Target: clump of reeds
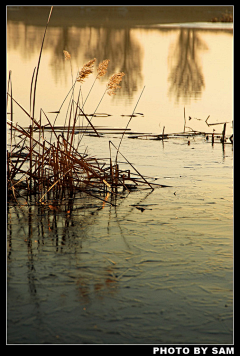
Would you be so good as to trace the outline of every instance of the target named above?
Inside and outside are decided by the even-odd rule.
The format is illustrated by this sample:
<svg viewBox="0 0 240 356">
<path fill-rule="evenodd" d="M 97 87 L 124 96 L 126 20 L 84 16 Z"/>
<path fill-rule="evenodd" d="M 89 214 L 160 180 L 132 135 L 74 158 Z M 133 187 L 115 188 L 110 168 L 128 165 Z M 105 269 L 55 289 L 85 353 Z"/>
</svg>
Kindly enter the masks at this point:
<svg viewBox="0 0 240 356">
<path fill-rule="evenodd" d="M 99 136 L 97 131 L 79 104 L 79 95 L 76 103 L 71 97 L 68 126 L 63 129 L 68 132 L 65 139 L 62 134 L 58 134 L 55 128 L 51 123 L 45 112 L 41 109 L 39 120 L 32 117 L 27 112 L 13 97 L 11 89 L 8 94 L 11 100 L 10 114 L 13 120 L 12 103 L 16 103 L 31 120 L 31 125 L 24 128 L 10 120 L 8 123 L 14 131 L 20 133 L 20 141 L 13 144 L 13 135 L 11 135 L 11 140 L 10 151 L 7 152 L 7 171 L 8 199 L 13 198 L 16 202 L 21 190 L 28 197 L 32 195 L 36 196 L 36 202 L 43 203 L 50 199 L 58 199 L 78 191 L 84 192 L 106 202 L 101 196 L 111 193 L 117 196 L 119 187 L 129 191 L 129 186 L 134 187 L 148 186 L 153 189 L 152 184 L 148 183 L 145 179 L 122 154 L 122 156 L 130 166 L 137 172 L 132 176 L 129 170 L 121 170 L 118 163 L 113 164 L 111 158 L 109 167 L 105 162 L 87 155 L 86 153 L 80 153 L 74 145 L 74 138 L 76 122 L 79 112 L 86 118 L 94 133 Z M 124 73 L 118 73 L 111 76 L 104 94 L 109 90 L 114 91 L 118 88 Z M 104 60 L 98 68 L 98 75 L 103 76 L 106 72 L 107 66 L 110 60 Z M 82 76 L 89 67 L 91 71 L 95 59 L 90 61 L 83 67 Z M 45 132 L 47 128 L 51 130 L 52 135 L 49 142 L 45 137 Z M 41 119 L 43 114 L 49 123 L 42 127 Z M 11 77 L 9 74 L 9 83 L 8 88 L 11 88 Z M 33 133 L 39 132 L 38 139 Z M 69 52 L 64 54 L 69 59 Z M 96 196 L 96 187 L 99 193 Z M 55 138 L 52 143 L 52 136 Z M 121 154 L 118 147 L 117 151 Z"/>
<path fill-rule="evenodd" d="M 78 147 L 74 146 L 74 139 L 76 123 L 79 114 L 85 117 L 93 132 L 98 136 L 98 132 L 84 112 L 80 104 L 80 90 L 77 101 L 71 96 L 69 104 L 68 121 L 68 126 L 62 128 L 67 132 L 66 139 L 63 133 L 59 134 L 55 126 L 56 119 L 66 99 L 75 86 L 76 82 L 82 83 L 93 71 L 96 58 L 89 61 L 84 65 L 78 74 L 69 92 L 61 105 L 53 124 L 50 121 L 43 109 L 41 109 L 39 120 L 34 115 L 34 108 L 36 92 L 37 77 L 47 25 L 46 27 L 40 53 L 35 79 L 33 95 L 33 111 L 30 107 L 30 114 L 13 98 L 11 77 L 9 73 L 8 91 L 7 95 L 10 99 L 10 119 L 11 137 L 10 148 L 7 152 L 7 175 L 8 199 L 13 198 L 16 202 L 21 190 L 28 197 L 34 195 L 39 204 L 51 198 L 56 199 L 62 198 L 67 194 L 72 194 L 76 191 L 83 191 L 106 202 L 106 198 L 102 200 L 101 195 L 118 194 L 118 188 L 129 190 L 129 185 L 136 187 L 147 186 L 153 190 L 153 183 L 149 183 L 120 152 L 118 148 L 111 143 L 135 172 L 132 176 L 129 170 L 121 170 L 118 163 L 113 164 L 110 156 L 110 166 L 106 162 L 79 152 Z M 109 80 L 105 91 L 95 110 L 96 111 L 106 92 L 110 95 L 115 95 L 125 74 L 121 72 L 112 75 Z M 30 118 L 30 126 L 24 128 L 13 122 L 13 102 Z M 103 77 L 107 71 L 109 59 L 105 59 L 98 66 L 95 81 Z M 65 60 L 71 60 L 71 55 L 67 50 L 63 50 Z M 45 133 L 47 127 L 51 132 L 50 140 L 46 140 Z M 43 127 L 42 123 L 42 114 L 47 120 L 48 124 Z M 51 7 L 47 24 L 48 25 L 52 11 Z M 14 132 L 18 133 L 20 139 L 16 139 Z"/>
<path fill-rule="evenodd" d="M 16 203 L 18 196 L 30 197 L 34 195 L 37 203 L 45 203 L 50 200 L 55 199 L 60 199 L 67 195 L 71 195 L 77 192 L 84 192 L 103 201 L 102 195 L 110 193 L 116 196 L 119 188 L 129 191 L 130 187 L 140 188 L 141 186 L 153 189 L 153 183 L 149 183 L 123 155 L 118 151 L 128 164 L 133 168 L 136 173 L 131 174 L 130 170 L 122 170 L 117 163 L 113 164 L 110 156 L 110 166 L 105 161 L 90 156 L 85 153 L 81 153 L 74 147 L 73 142 L 74 130 L 75 126 L 67 127 L 68 134 L 66 139 L 54 129 L 45 113 L 44 114 L 49 122 L 49 126 L 55 138 L 54 142 L 49 142 L 44 136 L 44 128 L 40 122 L 36 122 L 35 132 L 39 132 L 38 138 L 32 137 L 33 145 L 28 144 L 33 128 L 22 128 L 19 124 L 8 123 L 21 137 L 19 142 L 11 143 L 11 150 L 7 152 L 7 173 L 8 201 L 12 198 Z M 76 107 L 74 117 L 78 111 L 78 107 Z M 111 143 L 112 146 L 117 149 L 116 146 Z"/>
</svg>

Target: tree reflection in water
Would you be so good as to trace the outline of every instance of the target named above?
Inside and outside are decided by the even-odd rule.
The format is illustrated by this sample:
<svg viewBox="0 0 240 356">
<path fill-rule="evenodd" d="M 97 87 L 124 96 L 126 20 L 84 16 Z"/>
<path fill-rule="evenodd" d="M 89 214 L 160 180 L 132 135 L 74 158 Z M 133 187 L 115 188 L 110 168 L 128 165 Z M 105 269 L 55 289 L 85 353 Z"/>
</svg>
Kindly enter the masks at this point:
<svg viewBox="0 0 240 356">
<path fill-rule="evenodd" d="M 131 99 L 135 91 L 137 91 L 142 84 L 142 48 L 138 41 L 134 37 L 129 28 L 100 28 L 96 30 L 95 41 L 88 47 L 84 55 L 85 55 L 86 60 L 95 57 L 100 61 L 107 58 L 110 60 L 108 73 L 119 72 L 123 72 L 126 74 L 124 80 L 121 84 L 122 89 L 121 92 L 125 94 L 125 97 Z"/>
<path fill-rule="evenodd" d="M 202 50 L 207 50 L 208 48 L 204 41 L 200 37 L 194 29 L 180 29 L 180 34 L 169 56 L 172 62 L 171 65 L 170 74 L 168 80 L 170 84 L 169 89 L 169 96 L 173 96 L 178 103 L 181 97 L 184 102 L 189 102 L 192 97 L 196 99 L 201 96 L 202 91 L 205 86 L 204 78 L 198 54 Z"/>
<path fill-rule="evenodd" d="M 132 99 L 134 93 L 142 87 L 143 79 L 142 73 L 143 51 L 141 44 L 135 36 L 133 31 L 128 27 L 102 27 L 98 26 L 74 27 L 70 26 L 54 27 L 50 24 L 44 45 L 44 50 L 49 52 L 50 58 L 49 62 L 55 83 L 67 82 L 67 76 L 71 74 L 65 70 L 68 66 L 64 58 L 63 50 L 67 50 L 71 55 L 73 63 L 73 75 L 77 75 L 77 68 L 79 69 L 88 61 L 93 58 L 96 58 L 98 64 L 105 59 L 110 59 L 108 70 L 108 77 L 114 73 L 119 72 L 125 72 L 125 77 L 123 83 L 122 81 L 120 96 L 122 92 L 127 101 Z M 36 26 L 29 26 L 26 22 L 20 25 L 10 22 L 8 24 L 8 52 L 12 49 L 18 50 L 24 58 L 27 57 L 38 56 L 43 34 L 44 28 Z M 15 40 L 11 41 L 12 37 Z M 16 42 L 15 38 L 19 39 Z"/>
</svg>

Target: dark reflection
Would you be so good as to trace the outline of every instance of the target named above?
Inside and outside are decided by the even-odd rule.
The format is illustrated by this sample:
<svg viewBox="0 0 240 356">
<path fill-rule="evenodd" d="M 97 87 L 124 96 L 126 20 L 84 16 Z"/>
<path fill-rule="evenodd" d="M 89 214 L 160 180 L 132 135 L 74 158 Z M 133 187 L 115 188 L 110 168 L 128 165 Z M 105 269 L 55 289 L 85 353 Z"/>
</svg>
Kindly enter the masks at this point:
<svg viewBox="0 0 240 356">
<path fill-rule="evenodd" d="M 80 195 L 72 199 L 47 202 L 43 205 L 26 205 L 26 203 L 8 207 L 8 222 L 7 226 L 8 232 L 8 271 L 9 283 L 11 280 L 11 264 L 15 259 L 12 255 L 19 243 L 19 239 L 23 238 L 23 247 L 18 252 L 25 261 L 26 257 L 27 275 L 27 281 L 29 288 L 29 292 L 32 297 L 37 297 L 39 288 L 46 282 L 48 284 L 52 282 L 53 277 L 60 278 L 61 273 L 65 273 L 67 264 L 60 266 L 60 273 L 58 276 L 55 271 L 51 269 L 51 264 L 56 254 L 71 256 L 70 259 L 76 258 L 76 263 L 81 264 L 81 255 L 84 242 L 91 237 L 91 227 L 96 224 L 98 217 L 98 211 L 105 208 L 105 202 L 99 204 L 99 200 Z M 88 294 L 90 293 L 93 285 L 95 297 L 103 298 L 106 294 L 117 292 L 117 280 L 116 276 L 115 265 L 111 263 L 104 266 L 100 263 L 98 267 L 98 273 L 89 280 L 89 273 L 88 269 L 92 267 L 88 264 L 70 274 L 66 274 L 65 284 L 75 281 L 80 300 L 88 303 L 91 299 Z M 39 259 L 45 254 L 44 263 L 46 270 L 39 273 Z M 24 284 L 24 272 L 22 272 L 22 281 Z"/>
<path fill-rule="evenodd" d="M 84 258 L 84 244 L 91 239 L 91 230 L 99 218 L 99 211 L 106 208 L 106 201 L 117 203 L 117 208 L 109 207 L 107 231 L 110 239 L 115 232 L 116 224 L 127 250 L 131 250 L 122 222 L 133 213 L 137 213 L 136 206 L 143 204 L 152 191 L 140 197 L 135 205 L 120 209 L 128 194 L 123 193 L 122 198 L 116 202 L 116 197 L 107 195 L 103 202 L 84 195 L 78 195 L 72 198 L 55 201 L 51 200 L 42 205 L 28 205 L 22 200 L 23 204 L 8 206 L 8 222 L 7 226 L 8 232 L 8 282 L 11 283 L 11 267 L 16 258 L 14 254 L 20 241 L 22 241 L 20 250 L 18 247 L 18 258 L 25 261 L 27 268 L 27 282 L 30 295 L 35 298 L 39 298 L 39 289 L 46 285 L 54 286 L 55 278 L 59 278 L 57 284 L 61 283 L 61 274 L 64 274 L 64 285 L 74 282 L 76 286 L 79 301 L 87 304 L 91 302 L 93 296 L 102 299 L 106 296 L 113 295 L 118 292 L 119 280 L 126 270 L 109 258 L 100 259 L 97 265 L 93 259 L 90 264 Z M 63 264 L 59 261 L 57 269 L 53 262 L 57 255 L 66 255 Z M 69 260 L 78 266 L 67 273 Z M 24 270 L 22 270 L 20 282 L 24 283 Z M 44 269 L 39 268 L 42 258 L 44 265 Z"/>
<path fill-rule="evenodd" d="M 97 64 L 106 59 L 110 59 L 108 70 L 108 76 L 118 72 L 124 72 L 125 76 L 121 86 L 123 88 L 119 91 L 119 95 L 123 94 L 130 99 L 135 91 L 142 87 L 142 49 L 141 45 L 135 37 L 133 32 L 130 28 L 100 27 L 72 27 L 70 22 L 69 26 L 53 27 L 49 26 L 46 38 L 44 44 L 44 51 L 50 50 L 50 64 L 54 79 L 56 83 L 61 82 L 69 74 L 65 67 L 70 65 L 64 60 L 63 50 L 68 50 L 72 56 L 73 70 L 73 74 L 75 78 L 77 70 L 81 68 L 86 62 L 93 58 L 97 58 Z M 7 25 L 8 41 L 8 51 L 12 49 L 17 49 L 23 57 L 30 58 L 34 55 L 37 59 L 40 50 L 44 31 L 44 27 L 34 26 L 30 26 L 25 23 L 16 23 L 9 21 Z"/>
<path fill-rule="evenodd" d="M 121 72 L 125 72 L 125 77 L 121 84 L 122 89 L 119 93 L 126 94 L 131 98 L 134 92 L 138 90 L 142 85 L 142 49 L 140 44 L 134 37 L 133 32 L 128 28 L 121 29 L 111 28 L 100 28 L 96 29 L 95 44 L 88 46 L 84 56 L 86 60 L 95 57 L 99 59 L 110 59 L 109 68 L 108 73 Z"/>
<path fill-rule="evenodd" d="M 199 98 L 205 86 L 204 78 L 198 55 L 201 50 L 207 50 L 208 48 L 195 29 L 180 29 L 180 32 L 172 52 L 170 53 L 169 57 L 173 59 L 173 63 L 171 66 L 170 73 L 168 80 L 170 84 L 169 91 L 169 95 L 175 97 L 177 103 L 181 97 L 183 99 L 185 104 L 193 98 Z"/>
<path fill-rule="evenodd" d="M 27 276 L 31 296 L 37 294 L 36 282 L 40 277 L 36 271 L 35 264 L 38 260 L 38 254 L 46 250 L 57 253 L 80 253 L 82 248 L 82 241 L 86 239 L 88 235 L 88 231 L 90 227 L 95 221 L 95 217 L 92 213 L 97 210 L 97 206 L 85 200 L 85 209 L 83 214 L 75 214 L 79 207 L 70 199 L 65 202 L 53 202 L 40 206 L 36 206 L 32 205 L 26 206 L 26 203 L 8 207 L 8 221 L 7 225 L 8 233 L 8 254 L 9 270 L 11 267 L 12 255 L 12 251 L 16 249 L 14 243 L 18 244 L 16 237 L 23 237 L 27 250 L 27 259 L 26 263 L 28 271 Z M 24 249 L 18 252 L 24 254 Z M 74 225 L 78 226 L 77 230 Z M 83 207 L 81 204 L 81 211 Z"/>
</svg>

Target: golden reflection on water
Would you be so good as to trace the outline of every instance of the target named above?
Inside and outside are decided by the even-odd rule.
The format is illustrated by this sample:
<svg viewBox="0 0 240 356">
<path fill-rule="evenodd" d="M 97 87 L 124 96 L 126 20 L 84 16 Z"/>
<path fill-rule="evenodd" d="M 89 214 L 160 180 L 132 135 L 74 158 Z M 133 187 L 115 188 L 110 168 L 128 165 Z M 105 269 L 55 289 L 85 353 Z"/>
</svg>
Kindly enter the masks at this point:
<svg viewBox="0 0 240 356">
<path fill-rule="evenodd" d="M 69 63 L 64 60 L 63 50 L 68 50 L 72 55 L 73 76 L 89 59 L 97 58 L 97 64 L 106 59 L 110 59 L 107 75 L 102 82 L 95 86 L 85 110 L 90 112 L 94 110 L 106 86 L 106 82 L 112 73 L 123 71 L 125 75 L 121 89 L 115 97 L 102 103 L 99 111 L 118 115 L 114 119 L 114 126 L 124 126 L 125 122 L 118 116 L 122 114 L 130 114 L 143 86 L 147 85 L 138 110 L 147 116 L 146 120 L 131 121 L 132 129 L 148 132 L 157 132 L 165 126 L 167 132 L 174 132 L 182 130 L 183 106 L 186 106 L 187 115 L 199 118 L 203 121 L 195 122 L 193 129 L 207 131 L 205 120 L 209 114 L 213 122 L 232 121 L 232 84 L 233 68 L 232 45 L 232 30 L 210 30 L 182 28 L 149 28 L 80 27 L 72 26 L 54 27 L 50 24 L 45 41 L 38 82 L 37 93 L 37 113 L 41 107 L 46 111 L 58 110 L 63 99 L 71 86 L 72 79 Z M 44 27 L 34 26 L 21 22 L 13 22 L 9 21 L 7 25 L 7 32 L 8 70 L 12 70 L 14 96 L 27 110 L 29 106 L 29 95 L 31 79 L 34 67 L 36 66 L 42 39 Z M 95 78 L 90 77 L 83 86 L 83 91 L 86 96 Z M 112 118 L 103 122 L 107 125 L 113 125 Z M 16 120 L 28 120 L 19 113 Z M 227 124 L 227 130 L 232 129 Z"/>
</svg>

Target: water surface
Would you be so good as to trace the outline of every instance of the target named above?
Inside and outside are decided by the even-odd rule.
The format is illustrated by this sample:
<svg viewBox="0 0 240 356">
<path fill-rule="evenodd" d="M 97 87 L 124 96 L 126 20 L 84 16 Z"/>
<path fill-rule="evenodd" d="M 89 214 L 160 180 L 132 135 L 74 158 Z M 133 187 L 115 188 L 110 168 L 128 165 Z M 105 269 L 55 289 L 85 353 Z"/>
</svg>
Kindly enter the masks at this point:
<svg viewBox="0 0 240 356">
<path fill-rule="evenodd" d="M 8 343 L 164 343 L 212 343 L 233 343 L 232 315 L 233 311 L 233 232 L 232 183 L 233 150 L 230 144 L 213 146 L 202 137 L 159 141 L 133 140 L 124 137 L 121 150 L 143 175 L 158 178 L 154 181 L 170 187 L 121 194 L 117 200 L 117 208 L 80 194 L 74 201 L 69 215 L 68 201 L 56 211 L 46 207 L 8 205 L 7 239 Z M 228 121 L 227 132 L 232 134 L 232 29 L 228 24 L 218 28 L 204 25 L 152 26 L 129 25 L 122 27 L 92 25 L 76 26 L 76 17 L 72 25 L 49 26 L 44 47 L 38 82 L 36 116 L 41 106 L 46 112 L 58 110 L 72 83 L 70 64 L 64 60 L 62 50 L 66 49 L 71 53 L 74 72 L 90 59 L 96 57 L 98 62 L 110 58 L 109 75 L 116 71 L 125 71 L 125 76 L 118 94 L 113 98 L 105 96 L 98 111 L 112 114 L 107 118 L 94 118 L 93 124 L 124 128 L 128 120 L 123 114 L 131 114 L 142 88 L 146 86 L 137 111 L 144 114 L 133 119 L 129 127 L 134 131 L 160 133 L 165 125 L 165 132 L 183 131 L 183 108 L 185 107 L 188 126 L 196 130 L 222 130 L 222 125 L 207 127 L 205 120 L 210 114 L 209 123 Z M 29 110 L 29 94 L 32 72 L 37 63 L 45 22 L 41 25 L 35 15 L 36 25 L 22 20 L 19 13 L 19 20 L 8 21 L 8 69 L 12 69 L 13 95 L 25 108 Z M 108 141 L 112 140 L 117 145 L 120 137 L 114 134 L 98 139 L 86 135 L 79 148 L 99 157 L 109 157 Z M 93 112 L 105 89 L 107 77 L 94 86 L 85 108 L 86 113 Z M 14 106 L 14 120 L 27 126 L 30 121 Z M 84 83 L 82 90 L 86 95 L 94 80 L 94 76 Z M 64 107 L 57 121 L 59 125 L 64 123 L 66 111 Z M 120 158 L 122 168 L 131 168 Z"/>
</svg>

